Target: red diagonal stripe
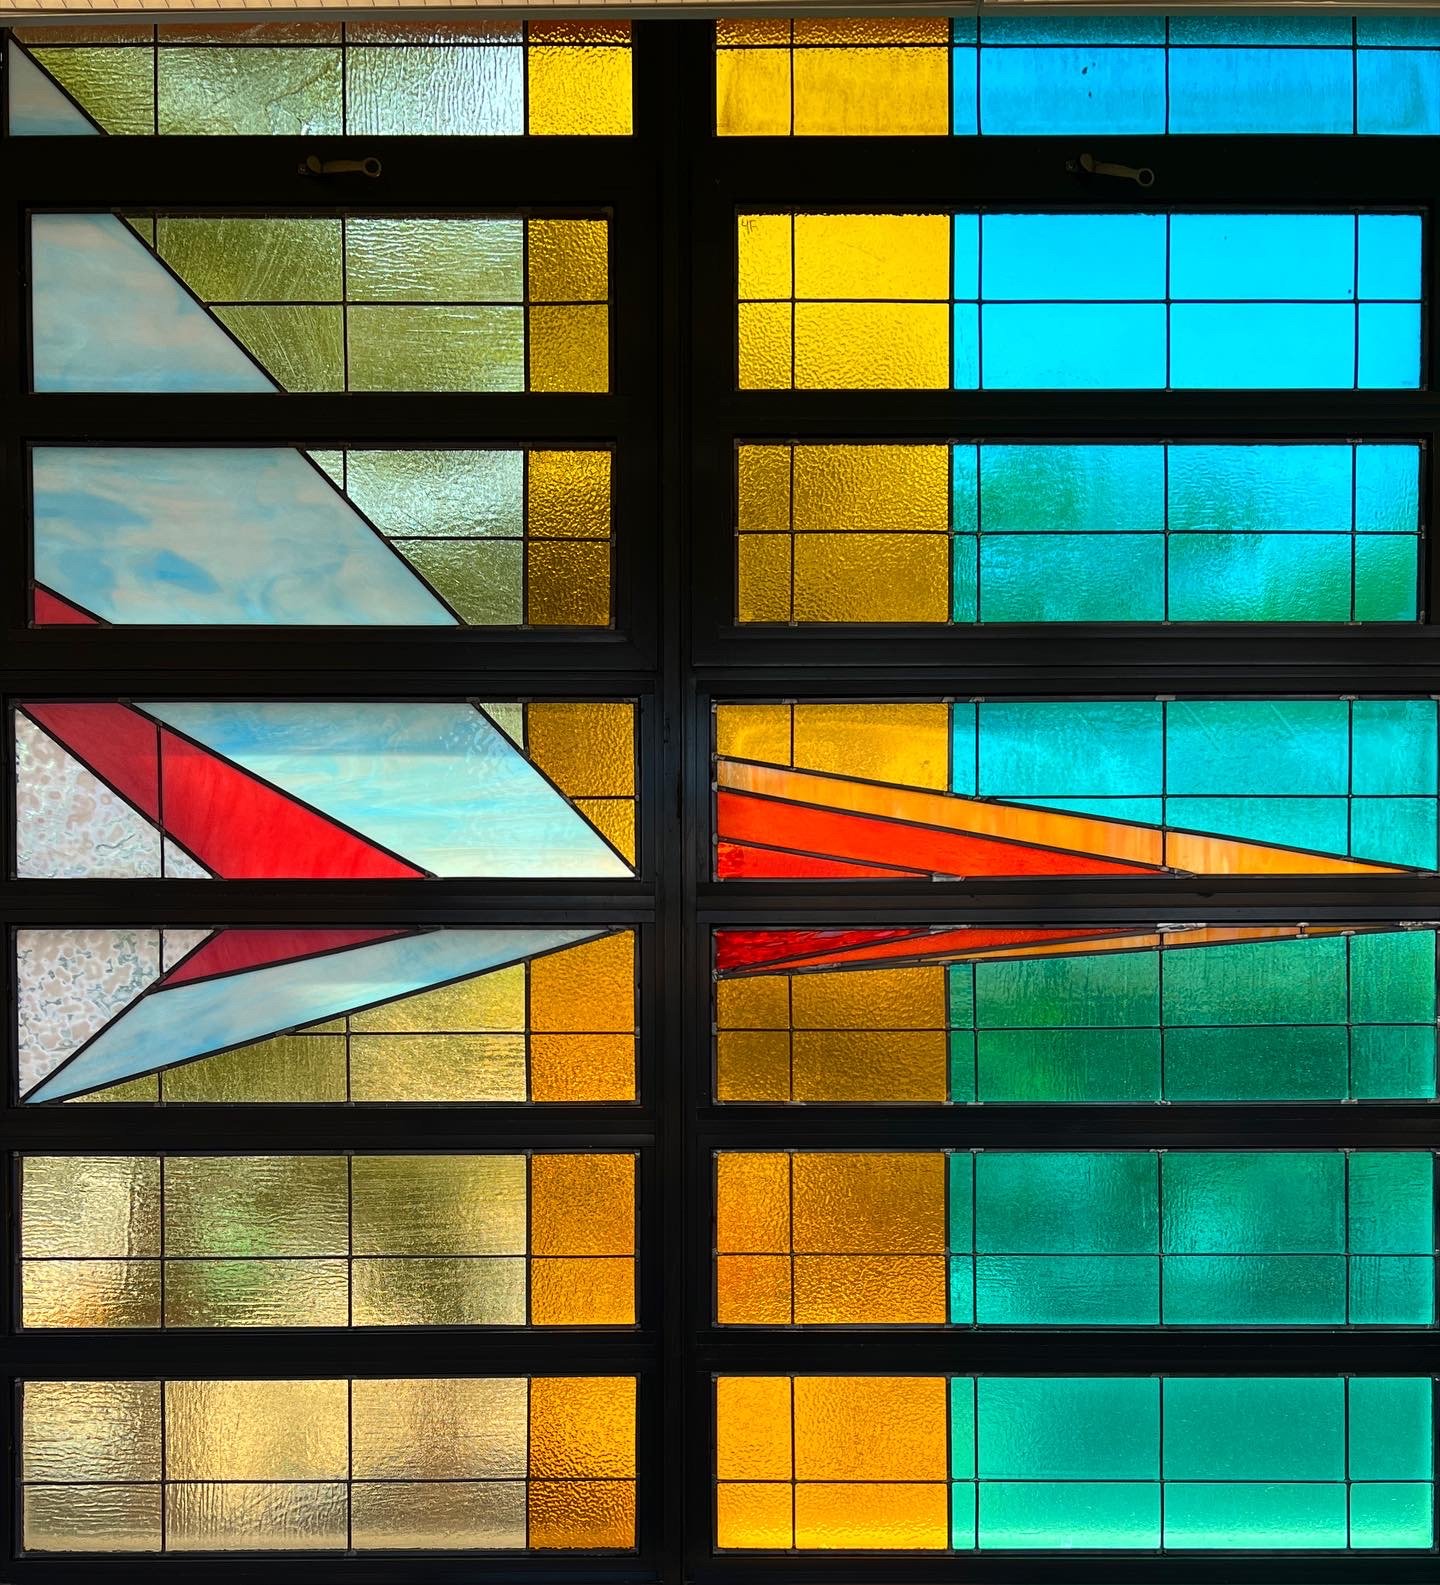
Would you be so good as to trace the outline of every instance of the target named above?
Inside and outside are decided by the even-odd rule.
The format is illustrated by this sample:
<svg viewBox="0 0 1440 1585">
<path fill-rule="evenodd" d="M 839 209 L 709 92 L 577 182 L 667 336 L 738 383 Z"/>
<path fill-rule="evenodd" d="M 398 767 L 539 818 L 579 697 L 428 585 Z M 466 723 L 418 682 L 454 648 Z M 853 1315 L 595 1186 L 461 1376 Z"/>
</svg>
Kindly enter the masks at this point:
<svg viewBox="0 0 1440 1585">
<path fill-rule="evenodd" d="M 302 959 L 408 933 L 405 929 L 231 929 L 223 929 L 207 940 L 163 978 L 162 984 L 168 987 L 208 978 Z"/>
<path fill-rule="evenodd" d="M 788 878 L 895 878 L 905 876 L 905 871 L 883 866 L 867 866 L 811 855 L 770 851 L 747 844 L 719 841 L 716 850 L 716 872 L 719 879 Z"/>
<path fill-rule="evenodd" d="M 35 585 L 33 592 L 33 617 L 36 625 L 101 625 L 100 619 L 40 585 Z"/>
</svg>

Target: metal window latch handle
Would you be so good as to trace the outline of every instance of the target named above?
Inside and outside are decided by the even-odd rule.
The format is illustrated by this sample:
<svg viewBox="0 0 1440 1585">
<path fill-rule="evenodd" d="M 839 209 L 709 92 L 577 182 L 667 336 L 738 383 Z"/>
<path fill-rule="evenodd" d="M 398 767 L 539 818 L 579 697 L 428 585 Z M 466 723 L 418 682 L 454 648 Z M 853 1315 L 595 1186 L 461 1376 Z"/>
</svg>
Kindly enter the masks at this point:
<svg viewBox="0 0 1440 1585">
<path fill-rule="evenodd" d="M 317 155 L 310 155 L 299 168 L 299 174 L 316 176 L 344 174 L 361 174 L 373 178 L 379 177 L 383 168 L 378 158 L 322 160 Z"/>
<path fill-rule="evenodd" d="M 1097 160 L 1090 153 L 1082 153 L 1076 161 L 1066 162 L 1069 170 L 1080 170 L 1090 174 L 1107 176 L 1133 181 L 1144 189 L 1153 185 L 1155 178 L 1154 171 L 1149 167 L 1136 168 L 1116 163 Z"/>
</svg>

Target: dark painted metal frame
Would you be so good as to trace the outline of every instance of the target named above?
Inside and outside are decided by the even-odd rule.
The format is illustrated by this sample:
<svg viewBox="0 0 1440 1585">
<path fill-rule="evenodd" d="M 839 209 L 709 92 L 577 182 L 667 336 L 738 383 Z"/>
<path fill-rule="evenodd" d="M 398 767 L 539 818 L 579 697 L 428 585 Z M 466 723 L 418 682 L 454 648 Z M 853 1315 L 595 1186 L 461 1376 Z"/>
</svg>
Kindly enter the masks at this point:
<svg viewBox="0 0 1440 1585">
<path fill-rule="evenodd" d="M 1413 204 L 1440 213 L 1440 139 L 1084 139 L 1102 157 L 1157 170 L 1152 193 L 1067 172 L 1076 140 L 714 140 L 709 24 L 637 23 L 634 139 L 43 139 L 7 142 L 0 165 L 0 596 L 7 695 L 637 696 L 641 701 L 641 877 L 620 884 L 119 882 L 96 886 L 0 879 L 0 924 L 312 923 L 602 921 L 637 925 L 641 949 L 641 1103 L 631 1108 L 245 1107 L 0 1109 L 5 1149 L 450 1149 L 603 1144 L 641 1151 L 641 1326 L 626 1335 L 425 1330 L 16 1334 L 11 1173 L 0 1173 L 5 1220 L 0 1377 L 151 1374 L 311 1375 L 620 1370 L 640 1375 L 639 1548 L 634 1556 L 18 1557 L 15 1467 L 0 1485 L 0 1578 L 22 1585 L 173 1580 L 427 1582 L 491 1580 L 844 1585 L 1072 1581 L 1077 1585 L 1429 1585 L 1434 1554 L 1233 1554 L 715 1555 L 711 1549 L 711 1378 L 716 1371 L 1440 1372 L 1440 1340 L 1427 1331 L 906 1333 L 903 1352 L 876 1332 L 722 1332 L 710 1325 L 711 1150 L 729 1144 L 900 1144 L 1440 1145 L 1436 1107 L 1402 1106 L 847 1108 L 722 1108 L 711 1105 L 710 929 L 726 922 L 1440 919 L 1440 882 L 1062 882 L 837 887 L 710 880 L 710 704 L 727 697 L 1440 691 L 1440 625 L 1391 629 L 1255 628 L 736 630 L 730 618 L 734 442 L 747 438 L 1015 436 L 1418 436 L 1428 443 L 1427 523 L 1440 525 L 1440 352 L 1429 338 L 1422 393 L 1083 393 L 735 393 L 733 229 L 736 206 L 1276 204 Z M 617 444 L 616 630 L 592 635 L 312 630 L 28 630 L 25 443 L 44 439 L 201 440 L 216 436 L 268 443 L 614 440 Z M 612 396 L 46 396 L 25 394 L 21 221 L 28 207 L 317 207 L 611 206 L 616 384 Z M 382 179 L 324 188 L 293 173 L 308 153 L 380 155 Z M 1 871 L 13 875 L 13 785 L 0 775 Z M 1440 558 L 1429 558 L 1427 611 L 1440 613 Z M 1440 250 L 1427 247 L 1428 298 L 1440 302 Z M 13 1006 L 8 938 L 0 976 Z"/>
</svg>

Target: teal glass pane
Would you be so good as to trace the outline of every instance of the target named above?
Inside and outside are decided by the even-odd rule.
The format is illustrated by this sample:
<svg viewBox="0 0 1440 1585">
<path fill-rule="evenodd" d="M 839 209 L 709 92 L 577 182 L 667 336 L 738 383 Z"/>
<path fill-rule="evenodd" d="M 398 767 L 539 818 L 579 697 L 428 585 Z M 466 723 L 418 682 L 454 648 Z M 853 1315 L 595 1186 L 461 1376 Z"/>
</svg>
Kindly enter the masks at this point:
<svg viewBox="0 0 1440 1585">
<path fill-rule="evenodd" d="M 955 1103 L 976 1101 L 976 1055 L 974 1034 L 967 1031 L 950 1031 L 948 1035 L 949 1099 Z"/>
<path fill-rule="evenodd" d="M 1166 525 L 1166 452 L 1182 450 L 1151 445 L 1120 445 L 986 444 L 979 451 L 979 524 L 985 534 L 1056 533 L 1062 531 L 1073 534 L 1161 533 Z M 1349 521 L 1349 451 L 1342 448 L 1345 465 L 1345 526 Z M 959 454 L 972 448 L 957 448 L 956 481 L 959 485 Z M 1206 448 L 1221 453 L 1233 448 Z"/>
<path fill-rule="evenodd" d="M 1074 1480 L 1055 1484 L 1036 1482 L 1025 1483 L 981 1482 L 979 1486 L 979 1544 L 982 1549 L 1149 1549 L 1160 1544 L 1160 1485 L 1156 1483 L 1112 1482 L 1099 1483 Z"/>
<path fill-rule="evenodd" d="M 1362 48 L 1367 45 L 1391 48 L 1407 46 L 1440 46 L 1440 18 L 1429 14 L 1391 15 L 1372 13 L 1359 13 L 1355 19 L 1356 41 Z"/>
<path fill-rule="evenodd" d="M 1432 1256 L 1356 1255 L 1349 1259 L 1349 1300 L 1348 1319 L 1352 1325 L 1429 1326 L 1435 1324 L 1435 1262 Z"/>
<path fill-rule="evenodd" d="M 1434 1490 L 1432 1485 L 1415 1483 L 1356 1483 L 1350 1487 L 1350 1546 L 1355 1549 L 1422 1548 L 1431 1546 L 1434 1536 Z"/>
<path fill-rule="evenodd" d="M 977 1255 L 974 1261 L 975 1317 L 980 1325 L 1005 1326 L 1146 1326 L 1160 1323 L 1160 1261 L 1153 1256 L 1053 1255 Z"/>
<path fill-rule="evenodd" d="M 1013 961 L 981 962 L 975 966 L 976 1016 L 980 1029 L 1076 1027 L 1153 1026 L 1159 1022 L 1159 966 L 1155 955 L 1114 953 L 1089 956 L 1021 959 Z"/>
<path fill-rule="evenodd" d="M 1354 448 L 1347 445 L 1285 445 L 1197 444 L 1166 447 L 1168 524 L 1172 533 L 1196 532 L 1253 534 L 1347 532 L 1351 529 Z M 1418 517 L 1418 499 L 1412 490 L 1412 505 L 1408 516 L 1397 507 L 1391 527 L 1413 531 Z M 1415 468 L 1416 448 L 1365 447 L 1363 451 L 1395 452 L 1408 457 Z"/>
<path fill-rule="evenodd" d="M 948 1262 L 947 1289 L 947 1317 L 950 1325 L 971 1326 L 975 1320 L 975 1283 L 973 1258 L 967 1257 L 951 1257 Z"/>
<path fill-rule="evenodd" d="M 1170 43 L 1176 46 L 1225 44 L 1250 47 L 1311 45 L 1350 46 L 1352 39 L 1352 24 L 1349 16 L 1286 14 L 1264 16 L 1198 15 L 1178 14 L 1168 19 Z"/>
<path fill-rule="evenodd" d="M 1436 809 L 1432 799 L 1391 797 L 1373 798 L 1358 797 L 1352 800 L 1350 846 L 1355 855 L 1376 861 L 1432 869 L 1436 866 Z"/>
<path fill-rule="evenodd" d="M 1031 796 L 1115 796 L 1156 794 L 1162 786 L 1162 705 L 1148 700 L 1080 701 L 1063 702 L 991 702 L 980 705 L 979 791 L 982 795 L 1025 802 Z"/>
<path fill-rule="evenodd" d="M 1345 1023 L 1347 1019 L 1346 980 L 1346 945 L 1344 937 L 1313 938 L 1174 949 L 1165 954 L 1164 1019 L 1172 1025 Z"/>
<path fill-rule="evenodd" d="M 1352 706 L 1352 791 L 1358 795 L 1425 794 L 1435 788 L 1437 764 L 1436 714 L 1433 702 L 1422 700 L 1356 700 Z"/>
<path fill-rule="evenodd" d="M 1356 1023 L 1411 1023 L 1433 1022 L 1437 1013 L 1436 988 L 1436 931 L 1430 930 L 1359 933 L 1349 938 L 1348 949 L 1351 977 L 1351 1016 Z"/>
<path fill-rule="evenodd" d="M 1169 794 L 1280 795 L 1344 794 L 1349 788 L 1349 708 L 1343 700 L 1260 700 L 1176 701 L 1167 708 L 1166 785 Z"/>
<path fill-rule="evenodd" d="M 1346 1029 L 1342 1026 L 1286 1027 L 1282 1024 L 1253 1027 L 1219 1028 L 1166 1028 L 1164 1039 L 1164 1097 L 1171 1102 L 1238 1102 L 1268 1100 L 1342 1100 L 1348 1096 Z"/>
<path fill-rule="evenodd" d="M 1352 100 L 1353 55 L 1349 49 L 1198 48 L 1169 50 L 1169 133 L 1344 134 L 1354 131 Z"/>
<path fill-rule="evenodd" d="M 1071 1030 L 1048 1028 L 1017 1031 L 983 1031 L 977 1036 L 978 1100 L 993 1102 L 1143 1102 L 1161 1100 L 1161 1039 L 1158 1029 Z"/>
<path fill-rule="evenodd" d="M 1170 1479 L 1165 1484 L 1164 1546 L 1168 1549 L 1341 1549 L 1347 1545 L 1346 1490 L 1343 1484 L 1249 1483 L 1209 1482 L 1197 1485 Z"/>
<path fill-rule="evenodd" d="M 1166 310 L 1161 303 L 1040 303 L 986 303 L 982 309 L 983 357 L 982 384 L 991 389 L 1152 389 L 1166 386 Z M 1173 383 L 1203 383 L 1190 379 Z"/>
<path fill-rule="evenodd" d="M 1166 546 L 1163 536 L 1038 534 L 987 536 L 981 541 L 979 586 L 983 601 L 981 618 L 988 622 L 1158 622 L 1166 617 Z M 1349 541 L 1343 545 L 1345 615 L 1349 606 Z"/>
<path fill-rule="evenodd" d="M 984 45 L 1121 45 L 1164 44 L 1166 37 L 1166 18 L 1159 16 L 985 16 L 979 36 Z"/>
<path fill-rule="evenodd" d="M 1401 1025 L 1358 1027 L 1351 1031 L 1351 1095 L 1356 1100 L 1433 1099 L 1437 1093 L 1437 1038 L 1435 1026 L 1405 1026 Z"/>
<path fill-rule="evenodd" d="M 1367 135 L 1435 135 L 1440 132 L 1440 54 L 1432 50 L 1361 50 L 1357 52 L 1356 69 L 1357 132 Z"/>
<path fill-rule="evenodd" d="M 977 1543 L 977 1524 L 978 1496 L 977 1487 L 972 1483 L 951 1485 L 950 1494 L 950 1512 L 951 1548 L 957 1550 L 973 1550 Z"/>
<path fill-rule="evenodd" d="M 976 1473 L 975 1452 L 975 1378 L 966 1376 L 958 1376 L 951 1379 L 949 1386 L 949 1427 L 950 1477 L 956 1480 L 973 1479 Z"/>
<path fill-rule="evenodd" d="M 1341 1252 L 1345 1250 L 1345 1159 L 1337 1152 L 1238 1152 L 1172 1151 L 1162 1156 L 1163 1248 L 1168 1253 L 1219 1254 Z"/>
<path fill-rule="evenodd" d="M 953 1152 L 947 1158 L 947 1208 L 948 1246 L 951 1250 L 969 1252 L 975 1247 L 974 1208 L 974 1189 L 975 1159 L 969 1152 Z"/>
<path fill-rule="evenodd" d="M 979 1472 L 980 1478 L 1054 1481 L 1156 1481 L 1160 1466 L 1160 1382 L 1133 1378 L 994 1378 L 977 1381 Z"/>
<path fill-rule="evenodd" d="M 1434 1157 L 1425 1152 L 1355 1152 L 1350 1156 L 1349 1187 L 1350 1249 L 1372 1254 L 1431 1254 L 1434 1250 Z"/>
<path fill-rule="evenodd" d="M 1414 536 L 1375 535 L 1360 538 L 1356 542 L 1354 619 L 1363 622 L 1414 621 L 1418 614 L 1419 545 Z"/>
<path fill-rule="evenodd" d="M 1157 1156 L 1149 1152 L 1024 1152 L 984 1151 L 975 1157 L 975 1246 L 977 1253 L 1026 1254 L 1145 1254 L 1158 1250 Z"/>
<path fill-rule="evenodd" d="M 1247 1325 L 1344 1325 L 1347 1321 L 1346 1295 L 1347 1265 L 1344 1256 L 1246 1255 L 1168 1255 L 1163 1259 L 1164 1323 L 1168 1325 L 1228 1326 Z"/>
<path fill-rule="evenodd" d="M 1166 87 L 1166 54 L 1159 48 L 1098 48 L 1081 45 L 1069 47 L 1017 48 L 984 48 L 980 76 L 980 132 L 1014 135 L 1076 135 L 1088 132 L 1158 134 L 1165 131 Z"/>
<path fill-rule="evenodd" d="M 1433 1474 L 1432 1427 L 1433 1383 L 1423 1378 L 1352 1378 L 1349 1384 L 1349 1455 L 1352 1480 L 1429 1480 Z"/>
<path fill-rule="evenodd" d="M 1168 1481 L 1342 1481 L 1345 1476 L 1345 1382 L 1338 1378 L 1169 1378 L 1164 1383 L 1165 1473 Z"/>
<path fill-rule="evenodd" d="M 1342 853 L 1347 850 L 1351 830 L 1346 802 L 1340 798 L 1288 798 L 1262 795 L 1254 797 L 1174 797 L 1166 799 L 1166 823 L 1179 830 L 1222 831 L 1228 836 L 1325 853 Z"/>
</svg>

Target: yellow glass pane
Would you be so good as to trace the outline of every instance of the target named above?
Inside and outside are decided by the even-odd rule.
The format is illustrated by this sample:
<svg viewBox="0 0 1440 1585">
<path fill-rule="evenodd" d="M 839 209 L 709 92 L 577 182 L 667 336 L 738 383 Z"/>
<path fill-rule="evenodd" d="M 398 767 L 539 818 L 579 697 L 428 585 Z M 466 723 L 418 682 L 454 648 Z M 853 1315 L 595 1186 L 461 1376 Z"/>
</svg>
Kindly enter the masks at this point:
<svg viewBox="0 0 1440 1585">
<path fill-rule="evenodd" d="M 790 303 L 768 302 L 742 302 L 739 306 L 739 385 L 741 389 L 787 389 L 792 386 L 794 365 L 793 330 L 793 307 Z"/>
<path fill-rule="evenodd" d="M 941 1152 L 796 1152 L 792 1159 L 793 1191 L 793 1240 L 795 1250 L 816 1253 L 943 1253 L 945 1246 L 945 1159 Z"/>
<path fill-rule="evenodd" d="M 787 766 L 792 763 L 792 711 L 789 705 L 780 704 L 736 705 L 720 704 L 714 708 L 716 753 L 721 756 Z"/>
<path fill-rule="evenodd" d="M 946 1026 L 944 967 L 938 965 L 896 969 L 858 970 L 844 973 L 798 974 L 791 979 L 793 1018 L 796 1029 L 886 1029 L 929 1028 L 943 1030 Z"/>
<path fill-rule="evenodd" d="M 166 1472 L 168 1479 L 208 1481 L 325 1480 L 344 1478 L 349 1468 L 348 1385 L 344 1380 L 176 1380 L 166 1383 Z"/>
<path fill-rule="evenodd" d="M 740 216 L 738 223 L 738 295 L 742 300 L 765 299 L 788 300 L 794 296 L 792 247 L 793 219 L 790 214 L 750 214 Z"/>
<path fill-rule="evenodd" d="M 860 445 L 798 445 L 793 450 L 794 524 L 795 532 L 858 530 L 895 530 L 943 535 L 949 531 L 950 448 L 932 445 Z"/>
<path fill-rule="evenodd" d="M 164 1303 L 165 1325 L 174 1327 L 346 1326 L 349 1322 L 349 1269 L 347 1260 L 291 1259 L 182 1259 L 167 1263 Z"/>
<path fill-rule="evenodd" d="M 548 1477 L 559 1480 L 632 1478 L 635 1473 L 635 1420 L 636 1386 L 634 1377 L 536 1377 L 531 1380 L 529 1422 L 529 1472 L 532 1479 Z"/>
<path fill-rule="evenodd" d="M 789 1484 L 722 1482 L 717 1486 L 717 1523 L 716 1546 L 722 1549 L 788 1549 L 793 1545 L 792 1488 Z"/>
<path fill-rule="evenodd" d="M 526 1249 L 526 1160 L 520 1155 L 388 1156 L 354 1156 L 352 1164 L 352 1247 L 356 1254 L 524 1254 Z"/>
<path fill-rule="evenodd" d="M 798 535 L 794 543 L 794 619 L 799 622 L 838 623 L 944 623 L 949 617 L 950 578 L 948 538 L 927 535 L 846 533 Z"/>
<path fill-rule="evenodd" d="M 526 1469 L 527 1381 L 522 1377 L 379 1379 L 356 1378 L 352 1384 L 353 1474 L 357 1480 L 465 1479 L 522 1478 Z"/>
<path fill-rule="evenodd" d="M 786 1152 L 723 1151 L 716 1154 L 716 1250 L 729 1253 L 788 1253 L 791 1246 L 791 1190 L 790 1157 Z"/>
<path fill-rule="evenodd" d="M 23 1387 L 22 1477 L 27 1481 L 101 1481 L 124 1482 L 159 1480 L 161 1473 L 161 1390 L 158 1381 L 29 1381 Z"/>
<path fill-rule="evenodd" d="M 810 704 L 794 706 L 794 763 L 797 768 L 940 790 L 947 788 L 949 769 L 948 707 L 942 704 Z M 836 989 L 805 996 L 804 1006 L 835 996 L 842 999 L 856 995 L 853 989 Z M 828 975 L 797 978 L 797 990 L 823 979 L 831 986 L 854 975 Z M 892 1021 L 902 1025 L 912 1021 L 903 1018 Z"/>
<path fill-rule="evenodd" d="M 608 541 L 601 543 L 581 542 L 529 543 L 526 548 L 527 586 L 526 620 L 533 626 L 608 626 L 611 620 L 610 582 L 611 548 Z"/>
<path fill-rule="evenodd" d="M 118 1084 L 87 1094 L 67 1098 L 62 1104 L 89 1104 L 119 1102 L 124 1104 L 143 1103 L 153 1103 L 159 1099 L 159 1076 L 152 1074 Z"/>
<path fill-rule="evenodd" d="M 801 302 L 795 307 L 794 384 L 796 389 L 943 389 L 949 385 L 949 309 L 941 303 L 845 302 Z"/>
<path fill-rule="evenodd" d="M 633 1258 L 606 1256 L 586 1258 L 539 1258 L 531 1261 L 530 1284 L 531 1324 L 540 1325 L 627 1326 L 635 1323 L 635 1262 Z"/>
<path fill-rule="evenodd" d="M 529 337 L 529 390 L 534 391 L 603 393 L 609 391 L 609 310 L 605 304 L 551 305 L 540 304 L 528 309 Z"/>
<path fill-rule="evenodd" d="M 608 295 L 608 224 L 604 219 L 532 219 L 527 222 L 529 300 L 533 302 L 552 303 L 606 302 Z"/>
<path fill-rule="evenodd" d="M 349 1192 L 346 1159 L 339 1156 L 278 1156 L 168 1157 L 165 1172 L 165 1227 L 167 1256 L 345 1255 L 348 1251 Z"/>
<path fill-rule="evenodd" d="M 738 537 L 738 620 L 742 622 L 765 623 L 789 622 L 794 614 L 792 607 L 792 569 L 791 542 L 788 535 L 747 535 Z"/>
<path fill-rule="evenodd" d="M 788 1481 L 792 1478 L 792 1380 L 786 1376 L 720 1376 L 716 1382 L 716 1474 L 721 1480 Z"/>
<path fill-rule="evenodd" d="M 635 1037 L 606 1034 L 571 1035 L 536 1035 L 531 1038 L 531 1099 L 538 1102 L 595 1101 L 633 1101 L 635 1097 Z"/>
<path fill-rule="evenodd" d="M 786 49 L 719 50 L 716 55 L 716 132 L 722 136 L 788 136 L 791 131 L 791 77 L 790 52 Z"/>
<path fill-rule="evenodd" d="M 160 1253 L 159 1162 L 155 1157 L 114 1156 L 28 1156 L 22 1162 L 21 1203 L 21 1253 L 25 1256 L 101 1256 L 132 1257 Z"/>
<path fill-rule="evenodd" d="M 716 1098 L 721 1101 L 787 1101 L 791 1099 L 791 1060 L 789 1035 L 782 1031 L 740 1031 L 720 1031 L 716 1043 Z"/>
<path fill-rule="evenodd" d="M 859 1030 L 797 1032 L 794 1037 L 793 1099 L 804 1102 L 944 1102 L 947 1098 L 948 1049 L 946 1032 L 938 1029 L 925 1031 Z"/>
<path fill-rule="evenodd" d="M 444 1258 L 360 1258 L 353 1262 L 352 1322 L 358 1326 L 465 1326 L 526 1324 L 525 1263 L 521 1256 Z"/>
<path fill-rule="evenodd" d="M 524 1028 L 524 965 L 518 963 L 350 1015 L 352 1031 L 473 1032 L 523 1032 Z"/>
<path fill-rule="evenodd" d="M 528 131 L 533 135 L 629 135 L 632 131 L 631 51 L 628 47 L 597 45 L 545 46 L 528 48 Z"/>
<path fill-rule="evenodd" d="M 741 445 L 737 450 L 738 497 L 737 528 L 742 533 L 788 533 L 791 526 L 791 473 L 793 448 L 785 446 Z"/>
<path fill-rule="evenodd" d="M 527 744 L 530 758 L 569 797 L 631 797 L 635 790 L 634 708 L 630 703 L 613 701 L 536 702 L 527 705 Z"/>
<path fill-rule="evenodd" d="M 801 1325 L 878 1325 L 915 1324 L 943 1325 L 946 1320 L 946 1261 L 941 1257 L 850 1253 L 838 1255 L 796 1255 L 794 1279 L 794 1322 Z"/>
<path fill-rule="evenodd" d="M 782 975 L 762 975 L 753 977 L 718 980 L 715 986 L 715 1012 L 718 1028 L 734 1030 L 788 1030 L 790 1023 L 790 978 Z"/>
<path fill-rule="evenodd" d="M 925 135 L 942 136 L 949 132 L 949 51 L 944 49 L 866 47 L 862 48 L 796 49 L 793 56 L 794 132 L 797 136 Z"/>
<path fill-rule="evenodd" d="M 787 19 L 775 17 L 719 17 L 715 23 L 717 47 L 750 47 L 771 44 L 788 44 L 792 36 L 792 23 Z"/>
<path fill-rule="evenodd" d="M 478 1482 L 450 1481 L 431 1483 L 408 1481 L 402 1484 L 354 1484 L 351 1499 L 351 1532 L 356 1549 L 450 1550 L 519 1549 L 526 1545 L 526 1487 L 522 1481 L 489 1481 Z"/>
<path fill-rule="evenodd" d="M 635 1156 L 627 1153 L 567 1154 L 544 1152 L 531 1156 L 530 1252 L 534 1255 L 629 1255 L 635 1252 Z"/>
<path fill-rule="evenodd" d="M 589 45 L 596 43 L 629 44 L 632 36 L 629 21 L 613 17 L 600 20 L 574 18 L 551 21 L 531 21 L 528 25 L 528 37 L 532 43 Z"/>
<path fill-rule="evenodd" d="M 629 1549 L 635 1546 L 635 1482 L 631 1480 L 530 1481 L 528 1495 L 529 1537 L 532 1549 Z"/>
<path fill-rule="evenodd" d="M 949 41 L 949 23 L 946 17 L 802 17 L 795 20 L 794 37 L 797 46 L 871 45 L 937 45 L 942 56 Z"/>
<path fill-rule="evenodd" d="M 946 1476 L 946 1383 L 943 1377 L 886 1377 L 802 1376 L 794 1378 L 795 1472 L 798 1480 L 841 1481 L 868 1479 L 886 1481 L 944 1480 Z"/>
<path fill-rule="evenodd" d="M 800 1483 L 795 1490 L 795 1543 L 800 1549 L 939 1550 L 948 1546 L 948 1492 L 945 1484 L 855 1482 L 851 1483 Z"/>
<path fill-rule="evenodd" d="M 397 1035 L 351 1036 L 351 1098 L 358 1102 L 395 1101 L 517 1101 L 525 1100 L 525 1036 L 519 1035 Z"/>
<path fill-rule="evenodd" d="M 279 1036 L 169 1069 L 159 1076 L 167 1103 L 240 1103 L 291 1102 L 300 1103 L 343 1102 L 346 1098 L 346 1053 L 343 1035 L 296 1034 Z"/>
<path fill-rule="evenodd" d="M 598 799 L 576 798 L 574 802 L 577 809 L 610 843 L 627 863 L 634 865 L 636 858 L 635 821 L 635 806 L 631 799 Z"/>
<path fill-rule="evenodd" d="M 58 1486 L 25 1486 L 23 1494 L 23 1545 L 28 1552 L 121 1552 L 159 1551 L 161 1543 L 161 1488 L 157 1485 L 62 1485 Z"/>
<path fill-rule="evenodd" d="M 81 1328 L 90 1327 L 131 1328 L 154 1327 L 160 1325 L 160 1264 L 158 1260 L 27 1260 L 22 1263 L 22 1325 L 27 1328 Z"/>
<path fill-rule="evenodd" d="M 611 530 L 611 454 L 604 450 L 531 450 L 527 456 L 527 531 L 531 536 L 546 538 L 607 538 Z"/>
<path fill-rule="evenodd" d="M 342 1482 L 289 1482 L 281 1483 L 259 1482 L 171 1484 L 166 1487 L 166 1549 L 172 1551 L 293 1550 L 333 1550 L 347 1546 L 348 1487 Z"/>
<path fill-rule="evenodd" d="M 537 1032 L 632 1032 L 635 1028 L 635 1004 L 634 931 L 621 930 L 558 952 L 537 956 L 530 963 L 530 1026 Z"/>
<path fill-rule="evenodd" d="M 788 1325 L 792 1323 L 791 1260 L 787 1255 L 719 1255 L 716 1259 L 716 1321 L 723 1325 Z"/>
<path fill-rule="evenodd" d="M 795 296 L 799 299 L 891 299 L 947 302 L 950 296 L 950 216 L 938 214 L 795 214 Z"/>
</svg>

